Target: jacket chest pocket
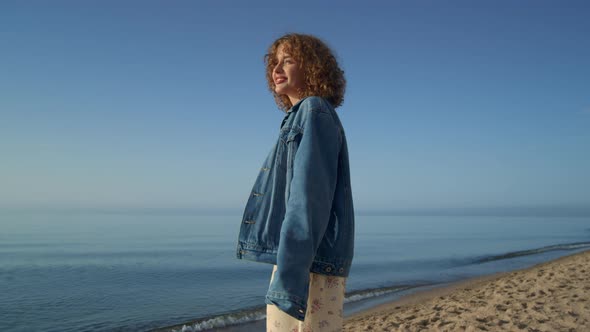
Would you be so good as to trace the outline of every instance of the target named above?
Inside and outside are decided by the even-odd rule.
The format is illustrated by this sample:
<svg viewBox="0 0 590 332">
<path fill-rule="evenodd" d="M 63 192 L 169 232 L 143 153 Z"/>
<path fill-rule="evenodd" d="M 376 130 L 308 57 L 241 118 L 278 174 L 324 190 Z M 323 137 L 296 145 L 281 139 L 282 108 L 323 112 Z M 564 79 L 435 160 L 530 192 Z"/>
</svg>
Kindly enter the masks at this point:
<svg viewBox="0 0 590 332">
<path fill-rule="evenodd" d="M 277 153 L 276 164 L 277 166 L 290 171 L 293 167 L 294 157 L 297 151 L 301 137 L 302 132 L 299 130 L 294 128 L 291 128 L 281 131 L 280 136 L 278 149 Z"/>
</svg>

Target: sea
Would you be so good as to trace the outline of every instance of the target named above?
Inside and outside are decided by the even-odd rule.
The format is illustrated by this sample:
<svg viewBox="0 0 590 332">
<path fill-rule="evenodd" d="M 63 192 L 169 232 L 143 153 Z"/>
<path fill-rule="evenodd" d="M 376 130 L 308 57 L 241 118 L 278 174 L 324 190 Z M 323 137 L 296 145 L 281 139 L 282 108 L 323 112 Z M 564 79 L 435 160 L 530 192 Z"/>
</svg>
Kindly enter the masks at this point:
<svg viewBox="0 0 590 332">
<path fill-rule="evenodd" d="M 82 209 L 70 211 L 0 210 L 0 331 L 73 331 L 251 331 L 264 330 L 266 305 L 264 300 L 273 265 L 235 259 L 235 254 L 241 215 L 237 213 L 204 213 L 169 210 L 162 211 L 124 210 L 107 211 Z M 346 316 L 420 289 L 436 287 L 467 278 L 524 268 L 562 256 L 590 249 L 590 217 L 474 216 L 360 215 L 356 217 L 355 254 L 348 281 L 344 312 Z"/>
</svg>

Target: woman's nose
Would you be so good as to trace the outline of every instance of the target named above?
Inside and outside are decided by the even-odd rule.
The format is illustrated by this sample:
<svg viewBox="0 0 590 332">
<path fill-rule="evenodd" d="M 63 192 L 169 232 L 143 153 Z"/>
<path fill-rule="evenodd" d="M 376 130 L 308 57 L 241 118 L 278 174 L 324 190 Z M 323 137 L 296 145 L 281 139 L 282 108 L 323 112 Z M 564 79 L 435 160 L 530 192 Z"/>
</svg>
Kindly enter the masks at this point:
<svg viewBox="0 0 590 332">
<path fill-rule="evenodd" d="M 273 71 L 273 72 L 278 73 L 282 72 L 282 67 L 280 63 L 278 63 L 274 66 Z"/>
</svg>

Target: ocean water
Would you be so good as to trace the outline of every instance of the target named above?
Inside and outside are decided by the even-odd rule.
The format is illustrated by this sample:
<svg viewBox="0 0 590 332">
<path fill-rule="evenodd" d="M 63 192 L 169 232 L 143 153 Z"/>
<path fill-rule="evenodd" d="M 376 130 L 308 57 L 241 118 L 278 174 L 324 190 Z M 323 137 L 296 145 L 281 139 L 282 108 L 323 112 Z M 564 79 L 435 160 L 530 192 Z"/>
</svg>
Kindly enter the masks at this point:
<svg viewBox="0 0 590 332">
<path fill-rule="evenodd" d="M 235 259 L 235 248 L 241 219 L 241 215 L 202 215 L 187 213 L 159 213 L 120 211 L 114 214 L 97 211 L 44 212 L 2 211 L 0 217 L 0 331 L 166 331 L 187 331 L 199 331 L 236 324 L 226 331 L 248 330 L 247 325 L 263 321 L 265 306 L 264 299 L 272 269 L 271 265 Z M 394 216 L 371 216 L 357 215 L 355 253 L 352 269 L 348 280 L 345 314 L 368 303 L 376 303 L 386 294 L 400 294 L 419 286 L 430 286 L 480 275 L 526 267 L 544 261 L 590 248 L 590 218 L 572 217 Z"/>
</svg>

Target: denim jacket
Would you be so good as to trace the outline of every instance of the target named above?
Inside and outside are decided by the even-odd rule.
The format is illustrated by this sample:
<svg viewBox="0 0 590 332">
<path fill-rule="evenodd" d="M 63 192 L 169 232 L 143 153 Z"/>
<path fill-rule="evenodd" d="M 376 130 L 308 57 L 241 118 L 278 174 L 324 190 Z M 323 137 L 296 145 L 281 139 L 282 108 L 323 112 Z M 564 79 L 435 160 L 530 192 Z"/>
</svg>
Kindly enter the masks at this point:
<svg viewBox="0 0 590 332">
<path fill-rule="evenodd" d="M 258 174 L 245 208 L 239 234 L 236 254 L 237 258 L 277 265 L 277 270 L 266 294 L 265 303 L 276 305 L 279 309 L 300 321 L 304 320 L 307 307 L 310 272 L 326 275 L 348 277 L 351 266 L 354 248 L 354 212 L 351 190 L 347 142 L 339 117 L 330 103 L 321 97 L 307 97 L 295 104 L 287 113 L 281 125 L 278 139 L 265 160 Z"/>
</svg>

